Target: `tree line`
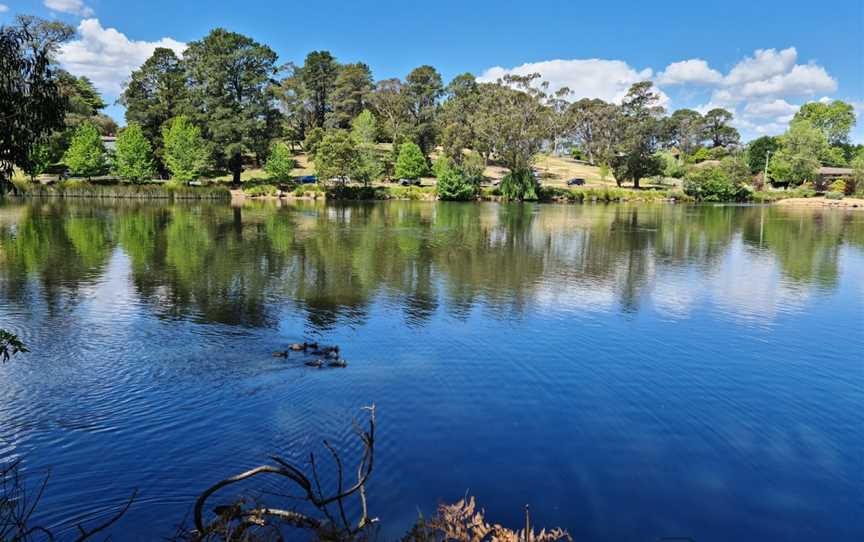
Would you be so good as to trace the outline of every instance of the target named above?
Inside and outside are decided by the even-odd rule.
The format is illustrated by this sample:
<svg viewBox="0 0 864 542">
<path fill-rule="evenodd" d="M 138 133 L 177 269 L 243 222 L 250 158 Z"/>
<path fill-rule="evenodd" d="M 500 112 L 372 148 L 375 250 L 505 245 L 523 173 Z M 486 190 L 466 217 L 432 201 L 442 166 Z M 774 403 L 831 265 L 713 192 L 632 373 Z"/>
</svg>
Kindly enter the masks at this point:
<svg viewBox="0 0 864 542">
<path fill-rule="evenodd" d="M 126 180 L 145 181 L 159 175 L 185 183 L 211 171 L 228 171 L 237 185 L 245 164 L 264 168 L 274 179 L 289 180 L 296 165 L 292 156 L 299 146 L 312 160 L 319 179 L 349 179 L 365 183 L 385 178 L 417 179 L 433 173 L 438 179 L 441 199 L 475 198 L 484 167 L 492 161 L 507 169 L 499 190 L 510 199 L 535 199 L 540 188 L 531 163 L 541 150 L 558 155 L 568 149 L 572 155 L 613 174 L 618 186 L 628 183 L 639 189 L 641 180 L 655 176 L 686 177 L 685 188 L 697 195 L 718 185 L 731 195 L 769 180 L 798 184 L 815 179 L 820 165 L 862 165 L 861 147 L 849 143 L 849 133 L 856 120 L 852 106 L 841 101 L 803 105 L 784 136 L 760 138 L 744 146 L 729 111 L 718 107 L 703 114 L 684 108 L 667 114 L 651 81 L 634 83 L 619 105 L 596 99 L 571 100 L 573 93 L 567 87 L 553 92 L 539 75 L 507 75 L 495 82 L 480 82 L 470 73 L 461 74 L 446 84 L 434 66 L 418 66 L 403 79 L 375 80 L 367 63 L 341 63 L 328 51 L 311 51 L 301 64 L 280 64 L 275 51 L 247 36 L 219 28 L 189 44 L 181 59 L 172 49 L 159 48 L 129 79 L 118 102 L 126 107 L 127 127 L 120 131 L 113 157 L 106 154 L 101 137 L 118 129 L 101 111 L 106 105 L 87 78 L 76 78 L 55 66 L 54 53 L 74 33 L 67 25 L 22 16 L 2 30 L 5 86 L 4 108 L 26 108 L 27 114 L 3 120 L 8 135 L 18 130 L 26 135 L 3 141 L 3 170 L 8 178 L 14 164 L 34 177 L 60 161 L 75 175 L 90 177 L 110 170 Z M 712 160 L 722 161 L 722 166 L 694 169 L 689 165 Z M 376 144 L 392 143 L 389 153 Z M 433 151 L 441 158 L 432 165 Z"/>
</svg>

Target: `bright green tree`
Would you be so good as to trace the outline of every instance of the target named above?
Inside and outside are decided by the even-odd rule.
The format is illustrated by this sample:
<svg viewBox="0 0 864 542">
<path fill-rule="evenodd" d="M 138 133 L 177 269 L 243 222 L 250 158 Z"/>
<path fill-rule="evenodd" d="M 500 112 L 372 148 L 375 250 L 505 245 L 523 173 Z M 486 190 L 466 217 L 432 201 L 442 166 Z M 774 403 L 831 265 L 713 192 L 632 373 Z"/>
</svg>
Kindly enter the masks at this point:
<svg viewBox="0 0 864 542">
<path fill-rule="evenodd" d="M 74 133 L 69 147 L 63 157 L 63 161 L 73 175 L 81 176 L 89 178 L 101 174 L 105 171 L 107 164 L 105 149 L 99 132 L 95 125 L 89 122 L 84 122 Z"/>
<path fill-rule="evenodd" d="M 52 147 L 48 142 L 43 140 L 36 143 L 30 148 L 26 162 L 22 165 L 22 169 L 34 182 L 36 177 L 46 172 L 53 162 L 54 153 Z"/>
<path fill-rule="evenodd" d="M 151 145 L 145 136 L 141 126 L 137 124 L 129 124 L 119 135 L 116 142 L 116 154 L 114 164 L 115 172 L 120 178 L 136 182 L 141 182 L 152 178 L 155 171 Z"/>
<path fill-rule="evenodd" d="M 851 182 L 849 193 L 859 193 L 864 191 L 864 150 L 858 152 L 857 156 L 851 161 L 851 164 L 853 171 L 851 178 L 847 182 Z"/>
<path fill-rule="evenodd" d="M 277 142 L 271 145 L 270 152 L 264 169 L 272 178 L 285 181 L 290 179 L 292 171 L 297 165 L 287 145 L 282 142 Z"/>
<path fill-rule="evenodd" d="M 840 100 L 834 100 L 830 102 L 812 102 L 804 104 L 796 114 L 793 120 L 807 120 L 815 127 L 822 131 L 826 137 L 830 145 L 835 146 L 848 143 L 849 133 L 856 122 L 856 118 L 853 106 Z"/>
<path fill-rule="evenodd" d="M 208 154 L 206 142 L 202 138 L 200 129 L 196 126 L 185 116 L 178 116 L 167 123 L 163 126 L 164 156 L 166 166 L 172 175 L 172 179 L 183 182 L 190 181 L 196 179 L 207 163 Z"/>
<path fill-rule="evenodd" d="M 420 147 L 416 144 L 412 142 L 406 142 L 401 145 L 399 149 L 399 154 L 395 166 L 395 174 L 397 178 L 403 179 L 417 179 L 427 174 L 428 170 L 426 160 Z"/>
<path fill-rule="evenodd" d="M 828 143 L 824 133 L 807 120 L 799 119 L 792 122 L 788 130 L 781 138 L 781 148 L 772 156 L 769 166 L 769 172 L 772 179 L 797 185 L 815 179 L 821 164 L 821 158 L 828 151 Z"/>
<path fill-rule="evenodd" d="M 368 110 L 363 110 L 360 114 L 355 117 L 351 123 L 352 135 L 358 143 L 375 144 L 377 132 L 377 123 L 373 114 Z"/>
<path fill-rule="evenodd" d="M 359 156 L 355 142 L 347 130 L 333 130 L 328 132 L 317 146 L 314 161 L 316 172 L 320 180 L 337 179 L 344 181 L 354 175 L 359 165 Z"/>
</svg>

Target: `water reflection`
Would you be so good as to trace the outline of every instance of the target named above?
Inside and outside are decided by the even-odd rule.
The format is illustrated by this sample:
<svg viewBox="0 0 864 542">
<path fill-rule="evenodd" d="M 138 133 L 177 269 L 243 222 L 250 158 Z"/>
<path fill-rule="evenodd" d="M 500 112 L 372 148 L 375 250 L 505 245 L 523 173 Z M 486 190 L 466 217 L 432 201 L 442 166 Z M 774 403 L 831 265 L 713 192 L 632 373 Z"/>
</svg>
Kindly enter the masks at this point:
<svg viewBox="0 0 864 542">
<path fill-rule="evenodd" d="M 203 486 L 253 466 L 273 453 L 300 459 L 323 437 L 341 449 L 354 441 L 344 421 L 372 400 L 380 406 L 381 438 L 370 508 L 381 517 L 386 539 L 396 539 L 436 502 L 458 500 L 468 488 L 506 525 L 519 525 L 523 503 L 531 502 L 540 524 L 566 526 L 577 540 L 648 540 L 685 534 L 701 541 L 854 539 L 860 527 L 838 519 L 852 516 L 860 492 L 861 390 L 862 307 L 864 303 L 864 213 L 759 207 L 593 206 L 391 203 L 344 205 L 175 205 L 44 200 L 0 205 L 0 324 L 19 333 L 34 351 L 0 370 L 0 460 L 21 455 L 32 468 L 53 469 L 43 513 L 72 535 L 82 501 L 109 508 L 138 486 L 143 499 L 123 520 L 124 537 L 148 540 L 170 534 Z M 269 352 L 312 334 L 344 346 L 350 369 L 318 372 L 271 357 Z"/>
<path fill-rule="evenodd" d="M 41 200 L 27 204 L 6 204 L 0 210 L 0 293 L 7 301 L 22 303 L 37 290 L 50 307 L 75 296 L 82 287 L 103 275 L 114 250 L 120 249 L 130 260 L 132 282 L 138 295 L 160 316 L 257 327 L 276 325 L 280 304 L 290 303 L 306 313 L 310 327 L 329 330 L 342 320 L 360 326 L 374 297 L 382 295 L 402 311 L 407 325 L 423 325 L 443 306 L 450 316 L 465 316 L 481 303 L 499 317 L 519 316 L 529 303 L 587 304 L 636 313 L 647 299 L 677 315 L 700 296 L 692 286 L 710 276 L 721 277 L 723 265 L 744 266 L 745 282 L 714 283 L 713 298 L 733 312 L 738 307 L 770 316 L 772 299 L 798 289 L 837 287 L 841 246 L 864 247 L 864 220 L 859 214 L 759 207 L 611 206 L 562 206 L 401 203 L 340 205 L 302 204 L 282 206 L 256 205 L 243 207 L 136 204 L 110 205 Z"/>
</svg>

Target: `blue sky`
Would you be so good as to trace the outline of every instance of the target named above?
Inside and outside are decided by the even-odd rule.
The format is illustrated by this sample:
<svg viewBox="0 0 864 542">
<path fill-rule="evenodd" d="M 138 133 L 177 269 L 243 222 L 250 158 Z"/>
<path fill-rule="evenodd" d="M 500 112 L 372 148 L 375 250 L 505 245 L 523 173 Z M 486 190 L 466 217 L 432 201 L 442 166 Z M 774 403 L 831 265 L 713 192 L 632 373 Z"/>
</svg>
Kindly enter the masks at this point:
<svg viewBox="0 0 864 542">
<path fill-rule="evenodd" d="M 575 91 L 574 97 L 593 96 L 616 101 L 633 81 L 649 77 L 657 82 L 671 108 L 724 106 L 735 111 L 739 127 L 749 138 L 764 132 L 777 134 L 802 102 L 829 97 L 854 102 L 861 117 L 864 113 L 864 0 L 822 3 L 753 1 L 633 3 L 593 2 L 438 1 L 429 3 L 367 0 L 341 1 L 247 0 L 243 2 L 220 2 L 199 0 L 130 2 L 117 0 L 0 0 L 0 21 L 9 20 L 14 13 L 29 13 L 64 20 L 78 27 L 80 36 L 60 57 L 70 71 L 90 76 L 110 99 L 115 98 L 125 78 L 159 44 L 182 50 L 183 44 L 200 38 L 217 25 L 246 34 L 272 47 L 283 61 L 300 62 L 309 50 L 328 49 L 342 62 L 363 61 L 370 65 L 376 78 L 402 77 L 419 64 L 433 64 L 446 79 L 466 71 L 491 79 L 509 71 L 539 71 L 554 87 L 564 85 Z M 856 141 L 864 141 L 864 117 L 854 133 Z M 122 118 L 122 109 L 115 107 L 109 113 Z"/>
</svg>

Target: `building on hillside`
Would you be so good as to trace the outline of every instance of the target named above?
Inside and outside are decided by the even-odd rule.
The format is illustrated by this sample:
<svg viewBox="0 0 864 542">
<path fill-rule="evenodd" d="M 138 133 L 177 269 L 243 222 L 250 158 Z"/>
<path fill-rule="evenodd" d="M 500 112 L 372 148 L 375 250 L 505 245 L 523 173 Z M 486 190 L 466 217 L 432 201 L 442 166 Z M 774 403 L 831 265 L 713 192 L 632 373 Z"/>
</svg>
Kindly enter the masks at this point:
<svg viewBox="0 0 864 542">
<path fill-rule="evenodd" d="M 824 191 L 835 181 L 839 179 L 849 178 L 853 176 L 854 170 L 851 168 L 837 167 L 824 166 L 819 169 L 817 178 L 814 184 L 817 191 Z"/>
<path fill-rule="evenodd" d="M 117 138 L 114 136 L 100 136 L 104 147 L 108 151 L 112 151 L 112 152 L 116 150 L 116 142 Z"/>
</svg>

